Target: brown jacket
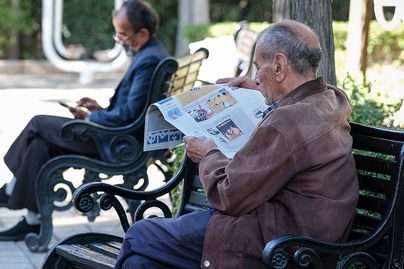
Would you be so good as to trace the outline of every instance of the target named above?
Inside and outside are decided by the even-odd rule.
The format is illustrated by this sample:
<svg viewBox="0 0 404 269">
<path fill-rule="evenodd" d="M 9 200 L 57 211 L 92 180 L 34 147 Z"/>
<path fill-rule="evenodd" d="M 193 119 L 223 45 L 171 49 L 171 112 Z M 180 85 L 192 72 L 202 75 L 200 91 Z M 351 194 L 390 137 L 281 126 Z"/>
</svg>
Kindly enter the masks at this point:
<svg viewBox="0 0 404 269">
<path fill-rule="evenodd" d="M 352 140 L 347 119 L 351 111 L 350 105 L 344 92 L 338 88 L 326 85 L 321 77 L 301 85 L 282 99 L 276 109 L 264 118 L 249 140 L 230 161 L 219 151 L 202 158 L 199 170 L 202 182 L 209 201 L 217 210 L 210 221 L 205 237 L 202 261 L 202 268 L 227 268 L 232 269 L 247 268 L 245 258 L 250 255 L 260 260 L 265 243 L 277 236 L 289 234 L 302 234 L 325 240 L 334 241 L 344 240 L 354 214 L 358 196 L 358 187 L 354 160 L 351 152 Z"/>
</svg>

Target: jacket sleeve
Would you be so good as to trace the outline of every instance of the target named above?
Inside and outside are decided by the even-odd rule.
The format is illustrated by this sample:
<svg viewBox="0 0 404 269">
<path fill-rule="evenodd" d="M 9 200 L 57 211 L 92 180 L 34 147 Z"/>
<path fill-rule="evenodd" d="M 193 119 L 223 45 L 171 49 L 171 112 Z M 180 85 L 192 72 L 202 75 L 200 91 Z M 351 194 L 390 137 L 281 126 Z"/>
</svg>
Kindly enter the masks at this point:
<svg viewBox="0 0 404 269">
<path fill-rule="evenodd" d="M 232 160 L 227 159 L 220 151 L 203 158 L 200 164 L 199 169 L 201 181 L 210 203 L 218 210 L 228 215 L 235 216 L 239 216 L 250 212 L 258 206 L 274 197 L 288 182 L 296 173 L 293 156 L 289 146 L 281 134 L 271 127 L 259 127 L 256 132 L 251 138 L 237 153 Z"/>
<path fill-rule="evenodd" d="M 122 81 L 123 84 L 130 83 L 130 85 L 121 85 L 121 87 L 129 87 L 128 95 L 124 102 L 120 101 L 120 105 L 116 105 L 111 109 L 106 109 L 95 112 L 89 115 L 89 120 L 96 123 L 112 127 L 122 126 L 130 123 L 138 117 L 142 111 L 145 105 L 149 88 L 153 73 L 159 61 L 150 59 L 147 61 L 143 61 L 137 68 L 133 75 L 133 79 L 131 80 Z"/>
</svg>

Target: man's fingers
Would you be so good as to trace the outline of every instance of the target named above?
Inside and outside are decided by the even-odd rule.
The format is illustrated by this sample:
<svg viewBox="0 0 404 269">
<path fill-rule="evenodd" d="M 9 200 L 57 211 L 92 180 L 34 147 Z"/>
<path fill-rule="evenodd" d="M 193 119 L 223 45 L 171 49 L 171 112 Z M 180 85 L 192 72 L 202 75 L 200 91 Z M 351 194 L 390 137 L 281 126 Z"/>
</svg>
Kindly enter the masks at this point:
<svg viewBox="0 0 404 269">
<path fill-rule="evenodd" d="M 216 81 L 216 84 L 223 84 L 228 83 L 236 78 L 232 77 L 230 78 L 221 78 Z"/>
</svg>

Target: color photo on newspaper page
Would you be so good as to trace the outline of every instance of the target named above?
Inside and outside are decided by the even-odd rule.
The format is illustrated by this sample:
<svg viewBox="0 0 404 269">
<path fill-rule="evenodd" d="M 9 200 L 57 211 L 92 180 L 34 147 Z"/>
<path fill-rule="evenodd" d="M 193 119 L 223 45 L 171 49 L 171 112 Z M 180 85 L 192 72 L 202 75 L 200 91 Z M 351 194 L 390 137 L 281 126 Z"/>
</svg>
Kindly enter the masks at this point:
<svg viewBox="0 0 404 269">
<path fill-rule="evenodd" d="M 164 99 L 150 106 L 146 115 L 144 151 L 173 147 L 182 143 L 183 135 L 205 138 L 210 138 L 215 141 L 219 148 L 227 157 L 232 158 L 234 155 L 248 139 L 258 123 L 261 121 L 263 113 L 268 107 L 265 102 L 265 99 L 260 92 L 255 90 L 232 87 L 225 85 L 205 85 L 193 88 L 175 96 Z"/>
</svg>

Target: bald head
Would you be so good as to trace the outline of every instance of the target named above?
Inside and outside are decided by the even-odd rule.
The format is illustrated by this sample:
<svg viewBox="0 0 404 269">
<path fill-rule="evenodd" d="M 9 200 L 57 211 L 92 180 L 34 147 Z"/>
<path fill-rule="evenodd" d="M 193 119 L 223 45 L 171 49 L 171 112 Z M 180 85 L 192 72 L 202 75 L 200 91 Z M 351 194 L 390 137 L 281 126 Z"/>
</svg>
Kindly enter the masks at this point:
<svg viewBox="0 0 404 269">
<path fill-rule="evenodd" d="M 262 57 L 271 62 L 273 58 L 277 53 L 281 53 L 285 54 L 292 69 L 299 74 L 305 74 L 309 72 L 316 75 L 322 56 L 322 51 L 316 34 L 307 26 L 299 22 L 290 20 L 286 20 L 271 26 L 266 29 L 261 33 L 257 43 L 257 53 L 260 53 Z"/>
</svg>

